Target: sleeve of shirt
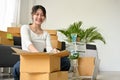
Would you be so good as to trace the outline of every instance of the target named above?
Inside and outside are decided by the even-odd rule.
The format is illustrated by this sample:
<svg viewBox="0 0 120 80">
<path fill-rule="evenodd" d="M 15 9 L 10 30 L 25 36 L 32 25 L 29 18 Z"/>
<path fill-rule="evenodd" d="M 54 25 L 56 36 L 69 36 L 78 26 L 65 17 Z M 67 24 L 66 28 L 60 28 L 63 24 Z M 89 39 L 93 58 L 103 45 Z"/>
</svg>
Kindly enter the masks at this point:
<svg viewBox="0 0 120 80">
<path fill-rule="evenodd" d="M 51 41 L 49 33 L 47 33 L 46 42 L 46 48 L 47 52 L 49 52 L 53 49 L 51 43 Z"/>
<path fill-rule="evenodd" d="M 23 46 L 28 48 L 29 45 L 32 44 L 30 37 L 29 25 L 23 25 L 21 28 L 20 32 L 21 32 L 22 45 Z"/>
</svg>

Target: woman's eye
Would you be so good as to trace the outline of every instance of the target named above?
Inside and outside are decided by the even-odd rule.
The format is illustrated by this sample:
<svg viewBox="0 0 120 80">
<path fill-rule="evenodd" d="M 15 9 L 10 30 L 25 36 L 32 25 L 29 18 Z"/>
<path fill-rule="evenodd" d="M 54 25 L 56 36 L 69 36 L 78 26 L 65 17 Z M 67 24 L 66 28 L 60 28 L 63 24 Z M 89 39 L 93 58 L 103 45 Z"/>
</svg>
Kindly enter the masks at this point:
<svg viewBox="0 0 120 80">
<path fill-rule="evenodd" d="M 36 14 L 34 15 L 39 16 L 40 15 L 41 16 L 45 16 L 42 14 Z"/>
<path fill-rule="evenodd" d="M 39 16 L 39 14 L 35 14 L 38 16 Z"/>
</svg>

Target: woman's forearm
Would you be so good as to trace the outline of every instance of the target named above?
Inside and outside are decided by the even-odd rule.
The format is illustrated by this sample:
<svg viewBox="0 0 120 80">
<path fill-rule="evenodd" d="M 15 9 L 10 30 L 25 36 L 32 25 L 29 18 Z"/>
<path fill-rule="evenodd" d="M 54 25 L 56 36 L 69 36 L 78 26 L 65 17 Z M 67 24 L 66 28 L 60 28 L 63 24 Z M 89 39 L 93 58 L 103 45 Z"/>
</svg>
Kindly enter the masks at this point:
<svg viewBox="0 0 120 80">
<path fill-rule="evenodd" d="M 31 44 L 28 46 L 29 51 L 32 52 L 40 52 L 33 46 L 35 45 Z"/>
</svg>

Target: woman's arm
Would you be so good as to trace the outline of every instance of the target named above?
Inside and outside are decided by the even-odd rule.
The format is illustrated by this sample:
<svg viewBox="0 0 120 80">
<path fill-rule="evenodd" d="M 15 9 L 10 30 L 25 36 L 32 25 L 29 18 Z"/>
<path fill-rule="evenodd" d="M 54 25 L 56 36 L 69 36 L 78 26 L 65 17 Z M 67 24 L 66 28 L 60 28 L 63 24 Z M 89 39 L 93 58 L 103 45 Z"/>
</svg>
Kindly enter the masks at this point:
<svg viewBox="0 0 120 80">
<path fill-rule="evenodd" d="M 28 46 L 29 51 L 32 52 L 40 52 L 33 46 L 35 45 L 31 44 Z"/>
<path fill-rule="evenodd" d="M 47 52 L 48 52 L 56 53 L 61 52 L 55 48 L 52 48 L 50 36 L 51 35 L 47 34 L 46 42 L 46 46 Z"/>
<path fill-rule="evenodd" d="M 53 50 L 51 43 L 51 41 L 49 33 L 47 33 L 46 37 L 47 35 L 46 40 L 46 48 L 47 52 L 51 52 L 52 48 Z"/>
</svg>

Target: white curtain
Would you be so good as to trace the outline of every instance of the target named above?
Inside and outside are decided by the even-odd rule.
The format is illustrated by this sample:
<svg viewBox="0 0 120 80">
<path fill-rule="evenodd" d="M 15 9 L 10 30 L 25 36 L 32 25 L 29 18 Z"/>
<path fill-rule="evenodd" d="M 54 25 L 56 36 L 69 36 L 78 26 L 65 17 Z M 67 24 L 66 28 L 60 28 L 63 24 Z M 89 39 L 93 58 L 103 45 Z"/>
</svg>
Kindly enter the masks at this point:
<svg viewBox="0 0 120 80">
<path fill-rule="evenodd" d="M 19 20 L 20 6 L 20 0 L 0 0 L 0 30 L 7 31 L 7 27 L 10 27 L 12 25 L 17 26 L 15 25 L 19 24 Z"/>
</svg>

